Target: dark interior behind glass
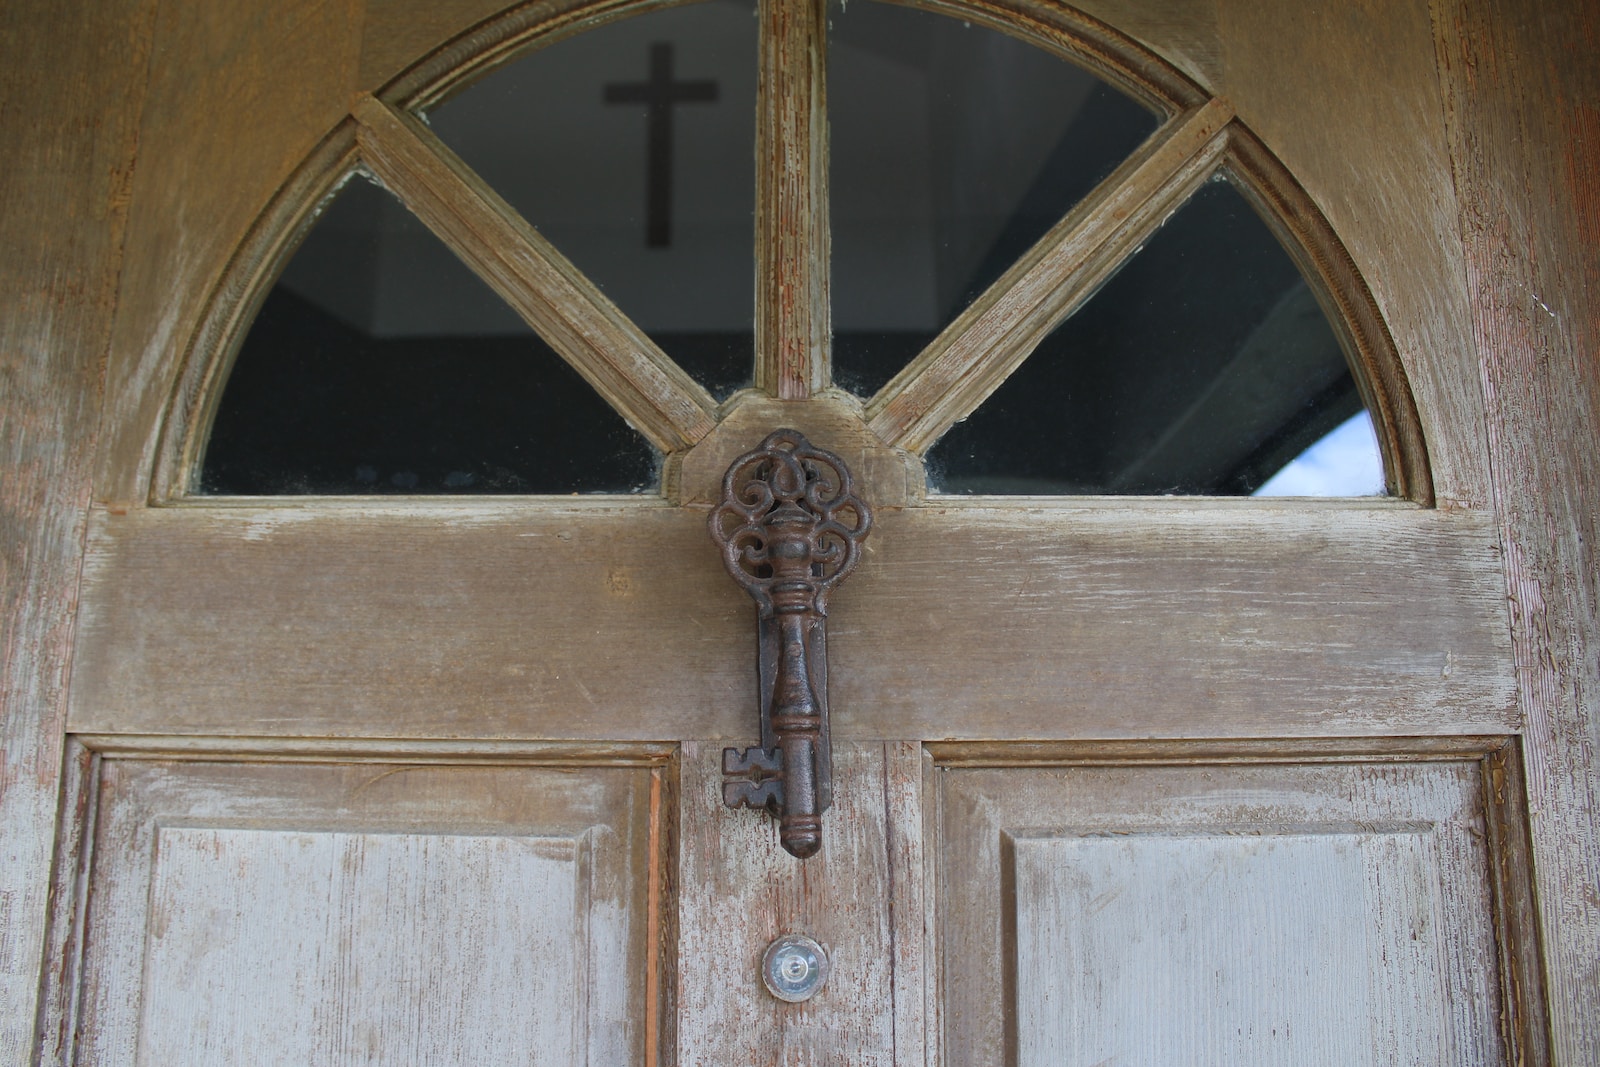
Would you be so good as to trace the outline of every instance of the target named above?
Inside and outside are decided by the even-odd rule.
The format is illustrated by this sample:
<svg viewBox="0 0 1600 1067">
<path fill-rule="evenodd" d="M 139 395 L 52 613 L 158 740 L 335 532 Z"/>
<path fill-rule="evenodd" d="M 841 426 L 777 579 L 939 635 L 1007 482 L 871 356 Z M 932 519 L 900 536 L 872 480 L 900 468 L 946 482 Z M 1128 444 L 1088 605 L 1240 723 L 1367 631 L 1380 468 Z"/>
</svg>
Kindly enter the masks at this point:
<svg viewBox="0 0 1600 1067">
<path fill-rule="evenodd" d="M 901 6 L 867 2 L 842 6 L 831 12 L 829 43 L 830 183 L 832 238 L 832 304 L 835 375 L 840 384 L 866 397 L 879 389 L 1154 131 L 1160 116 L 1080 67 L 996 30 Z"/>
<path fill-rule="evenodd" d="M 200 490 L 211 495 L 639 492 L 656 482 L 657 458 L 649 445 L 483 283 L 398 202 L 368 181 L 356 178 L 329 204 L 266 299 L 241 348 L 219 408 L 204 459 Z"/>
<path fill-rule="evenodd" d="M 1239 191 L 1221 176 L 1203 186 L 1088 302 L 1059 326 L 970 418 L 952 428 L 928 453 L 933 481 L 944 492 L 1076 494 L 1249 494 L 1316 440 L 1363 407 L 1338 339 L 1293 261 Z"/>
</svg>

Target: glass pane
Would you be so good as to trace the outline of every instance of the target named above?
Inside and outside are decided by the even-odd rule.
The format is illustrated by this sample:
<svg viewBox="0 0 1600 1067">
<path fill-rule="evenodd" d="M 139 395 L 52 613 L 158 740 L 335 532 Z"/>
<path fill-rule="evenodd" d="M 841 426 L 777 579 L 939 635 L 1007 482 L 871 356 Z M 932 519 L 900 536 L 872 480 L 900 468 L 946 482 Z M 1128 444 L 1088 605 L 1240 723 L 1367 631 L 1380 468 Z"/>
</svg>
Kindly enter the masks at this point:
<svg viewBox="0 0 1600 1067">
<path fill-rule="evenodd" d="M 711 0 L 624 19 L 553 44 L 497 70 L 428 115 L 432 129 L 683 367 L 719 398 L 750 383 L 753 371 L 755 99 L 758 61 L 754 4 L 745 0 Z"/>
<path fill-rule="evenodd" d="M 1078 494 L 1249 494 L 1318 439 L 1363 408 L 1337 337 L 1293 262 L 1241 194 L 1222 177 L 1203 186 L 1090 301 L 1060 326 L 968 420 L 954 427 L 928 453 L 935 481 L 943 492 Z"/>
<path fill-rule="evenodd" d="M 830 192 L 832 221 L 834 362 L 839 383 L 864 395 L 874 392 L 1153 132 L 1159 117 L 1088 72 L 1041 49 L 996 31 L 930 13 L 879 3 L 858 3 L 832 9 L 829 45 Z"/>
<path fill-rule="evenodd" d="M 353 179 L 325 210 L 269 295 L 243 343 L 218 409 L 201 476 L 201 492 L 214 494 L 545 493 L 638 491 L 655 484 L 657 460 L 650 446 L 484 284 L 398 202 L 368 181 Z"/>
<path fill-rule="evenodd" d="M 1386 493 L 1385 475 L 1375 431 L 1369 413 L 1364 410 L 1342 423 L 1281 469 L 1255 491 L 1254 496 L 1361 496 L 1382 495 Z"/>
</svg>

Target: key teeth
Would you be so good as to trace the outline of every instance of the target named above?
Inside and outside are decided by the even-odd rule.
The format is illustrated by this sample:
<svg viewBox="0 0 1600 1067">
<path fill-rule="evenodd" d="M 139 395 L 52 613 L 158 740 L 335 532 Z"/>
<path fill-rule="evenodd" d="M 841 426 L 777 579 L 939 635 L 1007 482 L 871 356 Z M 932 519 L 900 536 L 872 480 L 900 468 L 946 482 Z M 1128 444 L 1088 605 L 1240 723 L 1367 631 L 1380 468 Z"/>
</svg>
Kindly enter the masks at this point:
<svg viewBox="0 0 1600 1067">
<path fill-rule="evenodd" d="M 758 746 L 743 750 L 728 748 L 723 750 L 723 772 L 727 779 L 723 784 L 723 798 L 726 806 L 764 809 L 777 816 L 783 808 L 782 767 L 781 753 L 776 750 L 767 750 Z"/>
<path fill-rule="evenodd" d="M 782 756 L 776 749 L 769 750 L 756 746 L 742 750 L 726 747 L 723 752 L 723 772 L 725 776 L 751 778 L 757 781 L 782 774 Z"/>
<path fill-rule="evenodd" d="M 753 782 L 742 780 L 731 780 L 723 782 L 723 797 L 725 805 L 732 808 L 745 807 L 768 810 L 776 815 L 782 808 L 782 783 L 778 780 L 770 779 L 762 782 Z"/>
</svg>

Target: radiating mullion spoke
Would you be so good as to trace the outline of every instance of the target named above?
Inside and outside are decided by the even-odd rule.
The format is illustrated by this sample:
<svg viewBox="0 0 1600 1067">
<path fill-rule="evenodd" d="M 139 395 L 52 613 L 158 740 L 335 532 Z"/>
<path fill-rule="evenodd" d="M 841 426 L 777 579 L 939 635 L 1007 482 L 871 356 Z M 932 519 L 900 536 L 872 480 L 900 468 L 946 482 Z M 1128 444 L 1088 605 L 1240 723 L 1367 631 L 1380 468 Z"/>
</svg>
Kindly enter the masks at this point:
<svg viewBox="0 0 1600 1067">
<path fill-rule="evenodd" d="M 670 452 L 688 448 L 715 427 L 715 401 L 567 260 L 416 119 L 366 95 L 355 106 L 362 159 L 381 181 L 530 324 L 543 339 L 659 450 Z"/>
<path fill-rule="evenodd" d="M 887 443 L 921 453 L 952 425 L 972 413 L 1064 318 L 1081 305 L 1210 173 L 1226 148 L 1225 128 L 1233 116 L 1230 104 L 1213 100 L 1173 122 L 1033 246 L 868 403 L 867 416 L 872 429 Z"/>
<path fill-rule="evenodd" d="M 826 0 L 760 0 L 760 72 L 757 137 L 756 386 L 783 399 L 803 399 L 830 383 L 829 247 L 825 97 Z"/>
</svg>

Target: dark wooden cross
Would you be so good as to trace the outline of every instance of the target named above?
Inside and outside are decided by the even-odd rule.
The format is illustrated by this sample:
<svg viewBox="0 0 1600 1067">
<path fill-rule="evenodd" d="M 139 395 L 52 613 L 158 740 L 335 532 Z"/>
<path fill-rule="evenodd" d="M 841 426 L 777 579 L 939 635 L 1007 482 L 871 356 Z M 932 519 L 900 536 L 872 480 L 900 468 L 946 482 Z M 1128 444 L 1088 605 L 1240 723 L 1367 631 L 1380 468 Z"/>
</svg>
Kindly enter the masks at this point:
<svg viewBox="0 0 1600 1067">
<path fill-rule="evenodd" d="M 650 73 L 648 82 L 614 83 L 604 85 L 604 101 L 609 104 L 646 104 L 648 109 L 646 245 L 652 247 L 667 247 L 671 240 L 673 106 L 680 103 L 711 102 L 718 99 L 718 84 L 711 80 L 673 82 L 673 44 L 656 42 L 650 48 Z"/>
</svg>

